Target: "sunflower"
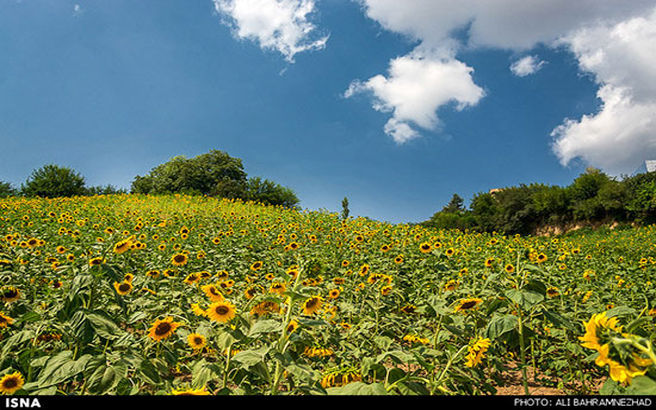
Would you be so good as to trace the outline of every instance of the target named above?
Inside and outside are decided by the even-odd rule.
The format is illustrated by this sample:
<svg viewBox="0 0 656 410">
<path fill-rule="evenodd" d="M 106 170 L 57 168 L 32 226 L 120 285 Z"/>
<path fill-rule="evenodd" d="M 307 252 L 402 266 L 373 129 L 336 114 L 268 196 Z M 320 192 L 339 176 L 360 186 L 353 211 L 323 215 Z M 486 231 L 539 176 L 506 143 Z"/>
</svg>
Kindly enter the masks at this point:
<svg viewBox="0 0 656 410">
<path fill-rule="evenodd" d="M 466 355 L 467 361 L 464 366 L 471 367 L 475 367 L 480 364 L 483 358 L 484 354 L 488 349 L 490 345 L 490 339 L 479 338 L 474 344 L 474 345 L 469 347 L 469 352 L 467 356 Z"/>
<path fill-rule="evenodd" d="M 404 262 L 403 256 L 401 255 L 397 256 L 394 260 L 394 261 L 396 264 L 400 264 Z"/>
<path fill-rule="evenodd" d="M 208 284 L 201 287 L 201 289 L 209 299 L 213 302 L 219 302 L 224 300 L 223 296 L 220 292 L 216 287 L 216 286 L 212 284 Z"/>
<path fill-rule="evenodd" d="M 583 322 L 586 332 L 583 336 L 579 338 L 583 347 L 599 351 L 602 347 L 600 343 L 600 337 L 609 332 L 621 333 L 621 326 L 618 326 L 618 321 L 616 317 L 610 318 L 606 316 L 606 312 L 593 315 L 587 323 Z"/>
<path fill-rule="evenodd" d="M 287 326 L 286 329 L 286 333 L 289 334 L 294 333 L 292 332 L 296 331 L 299 326 L 298 322 L 295 320 L 291 320 Z"/>
<path fill-rule="evenodd" d="M 116 291 L 119 295 L 125 295 L 131 292 L 133 288 L 133 287 L 130 281 L 125 280 L 122 282 L 114 282 L 114 287 Z"/>
<path fill-rule="evenodd" d="M 483 300 L 478 298 L 468 298 L 466 299 L 462 299 L 458 302 L 458 306 L 455 308 L 455 312 L 464 311 L 470 310 L 476 308 L 479 304 L 483 302 Z"/>
<path fill-rule="evenodd" d="M 340 294 L 340 290 L 338 289 L 331 289 L 329 293 L 329 297 L 330 299 L 334 299 L 338 298 Z"/>
<path fill-rule="evenodd" d="M 134 236 L 129 238 L 121 241 L 115 244 L 114 248 L 113 249 L 114 253 L 119 254 L 121 254 L 128 251 L 133 243 Z"/>
<path fill-rule="evenodd" d="M 21 389 L 24 384 L 24 380 L 22 375 L 18 372 L 14 372 L 14 373 L 3 376 L 0 380 L 0 392 L 6 394 L 12 394 L 17 391 Z"/>
<path fill-rule="evenodd" d="M 20 291 L 15 287 L 11 286 L 7 286 L 2 288 L 0 292 L 1 297 L 3 302 L 11 303 L 17 301 L 20 297 Z"/>
<path fill-rule="evenodd" d="M 189 285 L 192 285 L 199 282 L 200 280 L 200 275 L 197 273 L 195 272 L 188 275 L 187 275 L 183 281 L 185 283 Z"/>
<path fill-rule="evenodd" d="M 236 315 L 235 306 L 227 301 L 225 300 L 216 302 L 210 305 L 206 312 L 207 316 L 212 320 L 217 321 L 215 322 L 225 323 L 233 319 Z"/>
<path fill-rule="evenodd" d="M 180 253 L 176 254 L 171 257 L 171 263 L 175 266 L 184 266 L 188 262 L 188 258 L 186 254 Z"/>
<path fill-rule="evenodd" d="M 207 316 L 207 313 L 205 309 L 201 308 L 199 303 L 195 303 L 190 305 L 193 313 L 198 316 Z"/>
<path fill-rule="evenodd" d="M 380 291 L 383 296 L 387 296 L 392 292 L 393 288 L 392 286 L 388 285 L 384 286 L 383 286 Z"/>
<path fill-rule="evenodd" d="M 542 263 L 546 261 L 548 259 L 546 255 L 544 253 L 540 253 L 537 257 L 537 261 L 538 263 Z"/>
<path fill-rule="evenodd" d="M 432 245 L 427 242 L 422 242 L 424 243 L 420 244 L 419 249 L 422 253 L 427 253 L 431 251 L 432 249 Z"/>
<path fill-rule="evenodd" d="M 206 337 L 198 333 L 192 333 L 188 335 L 187 340 L 190 347 L 195 350 L 199 350 L 205 347 L 206 345 Z"/>
<path fill-rule="evenodd" d="M 12 324 L 14 320 L 14 319 L 8 316 L 7 316 L 2 312 L 0 312 L 0 328 L 5 328 Z"/>
<path fill-rule="evenodd" d="M 492 267 L 494 265 L 495 261 L 495 259 L 493 258 L 487 258 L 485 261 L 485 266 L 488 267 Z"/>
<path fill-rule="evenodd" d="M 91 258 L 89 261 L 89 265 L 92 266 L 97 266 L 105 263 L 105 259 L 101 257 L 94 257 L 96 258 Z"/>
<path fill-rule="evenodd" d="M 303 309 L 303 314 L 310 316 L 317 312 L 322 306 L 323 300 L 320 296 L 312 296 L 306 300 L 303 304 L 302 311 Z"/>
<path fill-rule="evenodd" d="M 546 295 L 549 297 L 554 297 L 559 295 L 559 291 L 558 288 L 554 287 L 549 287 L 546 291 Z"/>
<path fill-rule="evenodd" d="M 444 285 L 444 291 L 453 291 L 457 288 L 458 284 L 457 280 L 451 279 Z"/>
<path fill-rule="evenodd" d="M 269 291 L 271 293 L 275 293 L 282 296 L 285 292 L 286 291 L 286 287 L 285 283 L 277 282 L 275 282 L 270 286 Z"/>
<path fill-rule="evenodd" d="M 255 261 L 250 267 L 251 270 L 256 271 L 262 268 L 263 264 L 263 262 L 261 261 Z"/>
<path fill-rule="evenodd" d="M 281 309 L 279 304 L 273 301 L 266 300 L 259 303 L 252 308 L 250 312 L 253 315 L 261 316 L 266 315 L 272 313 L 279 313 Z"/>
<path fill-rule="evenodd" d="M 172 317 L 167 317 L 162 320 L 156 320 L 152 325 L 149 331 L 148 336 L 156 341 L 160 341 L 171 336 L 179 326 L 183 324 L 176 322 L 174 322 Z"/>
<path fill-rule="evenodd" d="M 211 395 L 211 393 L 206 390 L 206 386 L 198 389 L 192 389 L 180 390 L 172 389 L 171 395 L 201 396 L 202 395 Z"/>
<path fill-rule="evenodd" d="M 515 271 L 515 267 L 512 264 L 508 263 L 507 265 L 506 263 L 504 270 L 508 273 L 513 273 Z"/>
</svg>

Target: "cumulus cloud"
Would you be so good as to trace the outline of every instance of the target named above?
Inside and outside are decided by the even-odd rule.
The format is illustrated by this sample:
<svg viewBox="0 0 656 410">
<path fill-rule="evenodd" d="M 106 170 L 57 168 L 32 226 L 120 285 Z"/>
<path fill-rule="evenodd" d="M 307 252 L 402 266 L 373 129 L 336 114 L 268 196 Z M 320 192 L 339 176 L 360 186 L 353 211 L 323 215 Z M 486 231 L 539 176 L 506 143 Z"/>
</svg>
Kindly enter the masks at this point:
<svg viewBox="0 0 656 410">
<path fill-rule="evenodd" d="M 553 131 L 552 135 L 557 137 L 553 147 L 564 166 L 578 156 L 588 163 L 597 166 L 614 175 L 633 172 L 641 162 L 647 159 L 656 158 L 656 101 L 639 102 L 634 100 L 630 89 L 606 85 L 599 90 L 598 97 L 604 102 L 600 112 L 593 115 L 585 115 L 579 120 L 567 120 Z"/>
<path fill-rule="evenodd" d="M 471 76 L 473 69 L 465 64 L 452 58 L 439 58 L 434 55 L 424 56 L 417 53 L 392 59 L 387 76 L 377 75 L 364 82 L 353 81 L 344 95 L 347 99 L 357 93 L 367 92 L 372 94 L 374 99 L 373 108 L 382 112 L 391 112 L 392 116 L 384 127 L 384 131 L 398 143 L 404 143 L 421 135 L 413 128 L 413 124 L 426 129 L 434 129 L 439 122 L 436 112 L 443 105 L 454 102 L 459 110 L 477 103 L 484 96 L 484 91 L 475 84 Z"/>
<path fill-rule="evenodd" d="M 577 58 L 581 69 L 592 74 L 600 86 L 598 97 L 602 103 L 599 113 L 584 116 L 578 120 L 567 119 L 551 133 L 555 139 L 553 147 L 563 166 L 578 157 L 615 175 L 632 172 L 646 159 L 656 159 L 656 72 L 653 68 L 656 64 L 656 8 L 651 13 L 615 24 L 602 24 L 578 30 L 561 39 L 561 43 L 568 45 Z"/>
<path fill-rule="evenodd" d="M 654 19 L 656 0 L 534 0 L 461 0 L 455 3 L 449 0 L 359 0 L 366 15 L 387 30 L 403 34 L 420 43 L 409 55 L 391 59 L 388 77 L 377 75 L 364 82 L 354 81 L 345 95 L 350 96 L 356 92 L 367 91 L 373 95 L 373 109 L 392 113 L 384 131 L 400 142 L 419 137 L 419 132 L 411 126 L 434 129 L 438 123 L 437 109 L 454 100 L 457 108 L 474 105 L 484 96 L 481 89 L 471 78 L 472 69 L 457 59 L 462 49 L 492 48 L 522 52 L 529 51 L 539 44 L 555 47 L 568 46 L 578 59 L 581 70 L 591 73 L 600 85 L 599 96 L 602 102 L 601 112 L 576 120 L 568 119 L 553 131 L 554 151 L 565 165 L 577 156 L 592 164 L 615 170 L 624 170 L 652 151 L 648 128 L 653 122 L 655 48 L 656 40 L 653 35 L 656 24 Z M 511 68 L 516 75 L 528 75 L 537 71 L 545 63 L 530 55 L 514 63 Z M 611 140 L 642 147 L 631 154 L 605 151 Z M 421 67 L 420 72 L 441 73 L 437 75 L 404 75 L 404 65 Z M 438 66 L 449 67 L 450 78 L 444 77 Z M 624 130 L 619 138 L 616 132 L 599 132 L 600 128 L 607 130 Z M 414 56 L 421 52 L 428 56 L 420 60 Z M 437 50 L 432 58 L 424 50 Z M 636 123 L 638 114 L 647 119 Z M 405 86 L 411 91 L 398 91 Z M 587 135 L 594 130 L 597 136 Z"/>
<path fill-rule="evenodd" d="M 529 55 L 522 58 L 514 62 L 510 67 L 511 72 L 515 75 L 520 77 L 524 77 L 535 73 L 541 69 L 546 62 L 538 59 L 536 56 Z"/>
<path fill-rule="evenodd" d="M 277 51 L 283 55 L 287 61 L 293 62 L 295 55 L 301 52 L 325 48 L 329 36 L 318 36 L 314 25 L 310 20 L 310 16 L 316 11 L 315 4 L 312 0 L 213 0 L 216 11 L 224 17 L 223 21 L 232 28 L 235 37 L 256 42 L 264 49 Z"/>
</svg>

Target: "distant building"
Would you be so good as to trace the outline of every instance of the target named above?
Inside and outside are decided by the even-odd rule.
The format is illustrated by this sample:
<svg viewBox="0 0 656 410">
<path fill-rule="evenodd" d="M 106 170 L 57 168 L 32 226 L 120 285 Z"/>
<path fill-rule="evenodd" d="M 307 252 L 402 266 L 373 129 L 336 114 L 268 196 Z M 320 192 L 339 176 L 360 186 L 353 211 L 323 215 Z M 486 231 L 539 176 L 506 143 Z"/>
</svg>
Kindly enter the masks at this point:
<svg viewBox="0 0 656 410">
<path fill-rule="evenodd" d="M 652 172 L 656 171 L 656 160 L 646 160 L 645 163 L 647 170 L 647 172 Z"/>
</svg>

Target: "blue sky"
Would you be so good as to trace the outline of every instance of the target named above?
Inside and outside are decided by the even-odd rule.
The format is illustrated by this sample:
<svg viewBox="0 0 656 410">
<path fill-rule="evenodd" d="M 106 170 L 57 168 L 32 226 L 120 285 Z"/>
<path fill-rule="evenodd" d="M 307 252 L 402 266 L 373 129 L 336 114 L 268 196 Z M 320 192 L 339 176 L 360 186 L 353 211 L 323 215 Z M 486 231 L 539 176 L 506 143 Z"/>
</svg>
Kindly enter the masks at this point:
<svg viewBox="0 0 656 410">
<path fill-rule="evenodd" d="M 597 14 L 562 8 L 541 10 L 536 21 L 546 24 L 575 14 L 551 33 L 530 26 L 505 34 L 508 25 L 489 10 L 470 7 L 472 15 L 458 15 L 423 26 L 427 11 L 443 17 L 443 2 L 368 0 L 150 0 L 132 1 L 0 0 L 0 179 L 19 186 L 33 170 L 49 162 L 73 168 L 85 176 L 88 185 L 110 184 L 128 188 L 133 178 L 176 155 L 194 156 L 217 148 L 241 159 L 249 176 L 267 177 L 295 190 L 305 208 L 339 211 L 342 197 L 348 196 L 352 213 L 393 222 L 418 222 L 428 218 L 458 192 L 468 202 L 475 193 L 493 188 L 532 182 L 566 185 L 590 164 L 613 174 L 630 173 L 653 155 L 654 91 L 645 85 L 653 80 L 653 69 L 644 68 L 655 53 L 648 47 L 656 2 L 637 0 L 632 11 L 600 7 Z M 265 15 L 257 2 L 270 2 L 272 11 L 294 11 L 296 18 L 279 24 L 293 36 L 276 37 L 261 23 L 287 14 Z M 637 145 L 634 152 L 614 158 L 613 144 Z M 412 63 L 418 71 L 389 71 L 394 60 Z M 421 79 L 416 73 L 441 73 L 441 68 L 454 68 L 448 83 L 438 74 Z M 633 50 L 640 56 L 620 65 L 615 57 Z M 402 124 L 406 140 L 385 128 L 389 123 Z M 635 41 L 632 48 L 612 44 L 619 37 Z M 641 34 L 631 37 L 614 35 L 621 29 Z M 591 60 L 601 49 L 609 61 Z M 509 67 L 525 58 L 523 72 Z M 629 130 L 605 135 L 601 130 Z M 525 23 L 527 17 L 518 12 L 516 19 Z M 254 12 L 257 25 L 247 26 Z M 628 127 L 643 118 L 641 127 Z M 416 84 L 420 92 L 407 94 Z M 351 85 L 355 92 L 344 95 Z"/>
</svg>

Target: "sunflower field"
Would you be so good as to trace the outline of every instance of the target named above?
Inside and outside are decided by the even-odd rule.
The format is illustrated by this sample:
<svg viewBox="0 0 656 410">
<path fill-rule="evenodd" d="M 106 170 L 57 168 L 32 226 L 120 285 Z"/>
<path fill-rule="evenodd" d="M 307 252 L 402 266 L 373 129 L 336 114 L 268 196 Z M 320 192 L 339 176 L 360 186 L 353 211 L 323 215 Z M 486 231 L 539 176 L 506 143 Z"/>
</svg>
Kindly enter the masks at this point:
<svg viewBox="0 0 656 410">
<path fill-rule="evenodd" d="M 656 269 L 656 227 L 579 234 L 563 237 L 528 237 L 430 229 L 408 224 L 393 225 L 361 218 L 342 219 L 337 214 L 295 210 L 208 197 L 186 196 L 112 195 L 50 199 L 9 198 L 0 200 L 0 394 L 54 395 L 116 394 L 121 395 L 199 394 L 229 395 L 282 394 L 502 395 L 511 386 L 526 394 L 533 385 L 551 388 L 565 394 L 656 394 L 656 289 L 653 282 Z"/>
</svg>

